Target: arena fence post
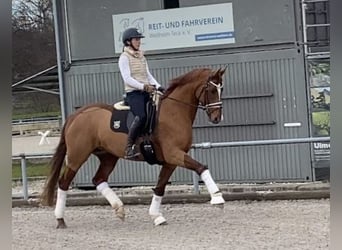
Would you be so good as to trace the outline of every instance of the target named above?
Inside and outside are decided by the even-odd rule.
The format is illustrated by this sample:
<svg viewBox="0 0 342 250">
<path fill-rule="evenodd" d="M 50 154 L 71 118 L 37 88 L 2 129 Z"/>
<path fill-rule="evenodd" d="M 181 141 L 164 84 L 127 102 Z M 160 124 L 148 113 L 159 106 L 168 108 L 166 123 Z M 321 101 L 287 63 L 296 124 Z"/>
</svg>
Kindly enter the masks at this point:
<svg viewBox="0 0 342 250">
<path fill-rule="evenodd" d="M 21 159 L 21 168 L 22 178 L 23 192 L 23 196 L 24 200 L 28 200 L 28 189 L 27 182 L 26 165 L 26 159 L 25 154 L 22 154 L 20 155 Z"/>
</svg>

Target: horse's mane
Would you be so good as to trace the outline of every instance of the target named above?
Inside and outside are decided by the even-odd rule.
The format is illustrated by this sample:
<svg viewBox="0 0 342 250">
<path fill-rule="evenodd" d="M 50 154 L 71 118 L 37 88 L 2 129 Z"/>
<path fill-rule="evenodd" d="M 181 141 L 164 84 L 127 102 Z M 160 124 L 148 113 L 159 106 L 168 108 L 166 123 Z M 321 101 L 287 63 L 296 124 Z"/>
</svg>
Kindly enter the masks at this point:
<svg viewBox="0 0 342 250">
<path fill-rule="evenodd" d="M 206 68 L 196 68 L 198 69 L 194 69 L 189 72 L 171 80 L 168 87 L 165 92 L 161 99 L 163 99 L 170 95 L 173 91 L 175 89 L 179 86 L 181 86 L 194 81 L 196 78 L 196 80 L 199 78 L 204 78 L 210 74 L 211 70 L 212 69 Z"/>
</svg>

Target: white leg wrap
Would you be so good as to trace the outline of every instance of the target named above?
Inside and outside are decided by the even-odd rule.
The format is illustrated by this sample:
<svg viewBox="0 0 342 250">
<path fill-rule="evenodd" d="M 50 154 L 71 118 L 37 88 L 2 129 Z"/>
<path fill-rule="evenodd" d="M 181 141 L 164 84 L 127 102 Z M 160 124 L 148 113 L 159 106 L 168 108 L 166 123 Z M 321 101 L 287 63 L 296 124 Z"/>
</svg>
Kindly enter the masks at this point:
<svg viewBox="0 0 342 250">
<path fill-rule="evenodd" d="M 149 214 L 152 215 L 158 215 L 160 212 L 160 207 L 162 200 L 163 197 L 162 196 L 158 196 L 154 194 L 153 196 L 149 210 Z"/>
<path fill-rule="evenodd" d="M 155 226 L 156 226 L 167 223 L 166 222 L 166 219 L 165 219 L 160 211 L 160 207 L 162 200 L 163 197 L 162 196 L 158 196 L 154 194 L 152 199 L 150 207 L 149 212 L 150 215 L 153 220 Z"/>
<path fill-rule="evenodd" d="M 204 171 L 203 171 L 201 175 L 201 178 L 204 182 L 205 183 L 209 193 L 212 194 L 213 194 L 219 191 L 219 190 L 216 184 L 212 178 L 212 177 L 208 169 Z"/>
<path fill-rule="evenodd" d="M 121 206 L 123 206 L 123 204 L 122 202 L 116 194 L 109 186 L 107 182 L 103 182 L 96 187 L 99 192 L 106 198 L 113 208 L 117 208 Z"/>
<path fill-rule="evenodd" d="M 209 171 L 210 170 L 205 170 L 201 175 L 202 180 L 204 181 L 211 196 L 211 201 L 209 202 L 213 205 L 220 205 L 225 203 L 225 201 L 222 196 L 222 194 L 219 190 L 216 184 L 213 180 Z"/>
<path fill-rule="evenodd" d="M 63 189 L 58 188 L 57 193 L 57 197 L 55 211 L 55 216 L 57 219 L 64 218 L 64 214 L 66 203 L 67 191 L 61 190 Z"/>
</svg>

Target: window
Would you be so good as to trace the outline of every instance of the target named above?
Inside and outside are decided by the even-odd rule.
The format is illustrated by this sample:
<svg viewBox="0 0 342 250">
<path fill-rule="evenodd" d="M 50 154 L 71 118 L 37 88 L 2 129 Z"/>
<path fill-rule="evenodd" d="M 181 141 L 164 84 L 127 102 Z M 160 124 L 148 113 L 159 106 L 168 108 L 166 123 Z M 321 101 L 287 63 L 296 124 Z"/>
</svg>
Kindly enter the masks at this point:
<svg viewBox="0 0 342 250">
<path fill-rule="evenodd" d="M 326 59 L 324 60 L 315 60 L 309 61 L 310 90 L 312 114 L 312 126 L 313 136 L 330 136 L 330 61 Z"/>
<path fill-rule="evenodd" d="M 316 59 L 308 61 L 309 69 L 310 90 L 311 102 L 311 120 L 312 136 L 315 137 L 330 136 L 330 59 Z M 315 179 L 318 181 L 329 180 L 330 176 L 330 142 L 317 142 L 312 144 L 313 148 L 314 158 Z"/>
<path fill-rule="evenodd" d="M 164 0 L 164 9 L 179 8 L 179 0 Z"/>
</svg>

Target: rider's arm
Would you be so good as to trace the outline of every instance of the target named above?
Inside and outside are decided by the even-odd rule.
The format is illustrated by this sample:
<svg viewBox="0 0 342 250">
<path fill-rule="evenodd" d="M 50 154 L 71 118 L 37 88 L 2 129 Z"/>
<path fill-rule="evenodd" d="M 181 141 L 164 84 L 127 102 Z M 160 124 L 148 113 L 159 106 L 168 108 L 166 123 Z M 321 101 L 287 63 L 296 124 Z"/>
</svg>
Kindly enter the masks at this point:
<svg viewBox="0 0 342 250">
<path fill-rule="evenodd" d="M 121 75 L 125 83 L 131 87 L 132 87 L 136 89 L 143 90 L 144 86 L 144 85 L 132 77 L 131 74 L 130 68 L 129 61 L 128 57 L 125 55 L 121 55 L 118 62 Z"/>
<path fill-rule="evenodd" d="M 146 63 L 146 67 L 147 73 L 148 81 L 151 85 L 155 85 L 155 86 L 157 89 L 161 86 L 152 75 L 149 70 L 148 66 Z"/>
</svg>

